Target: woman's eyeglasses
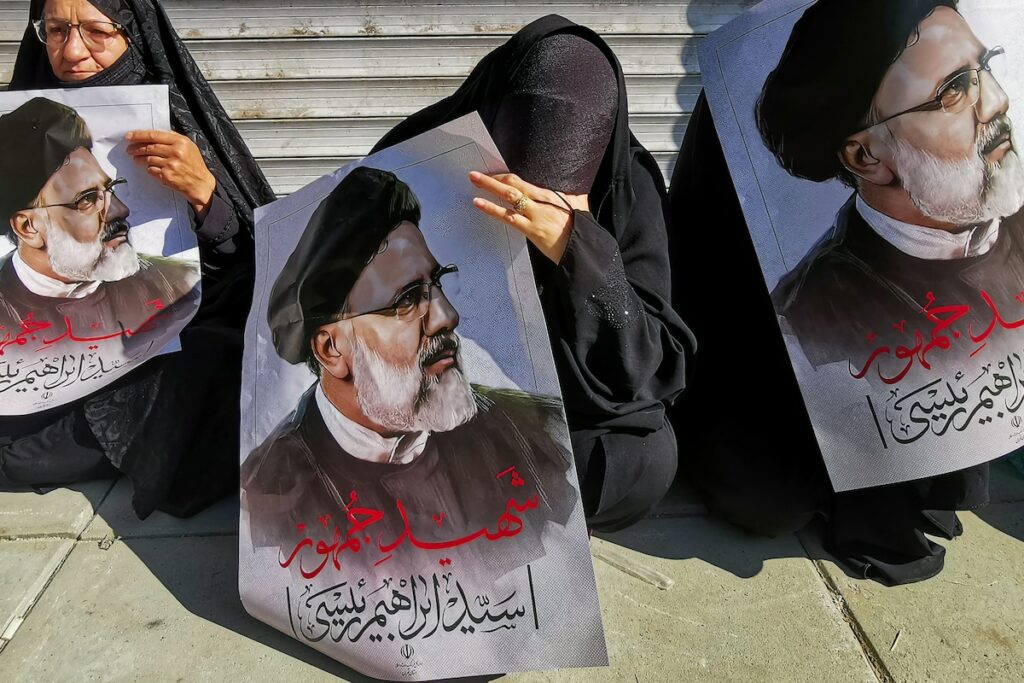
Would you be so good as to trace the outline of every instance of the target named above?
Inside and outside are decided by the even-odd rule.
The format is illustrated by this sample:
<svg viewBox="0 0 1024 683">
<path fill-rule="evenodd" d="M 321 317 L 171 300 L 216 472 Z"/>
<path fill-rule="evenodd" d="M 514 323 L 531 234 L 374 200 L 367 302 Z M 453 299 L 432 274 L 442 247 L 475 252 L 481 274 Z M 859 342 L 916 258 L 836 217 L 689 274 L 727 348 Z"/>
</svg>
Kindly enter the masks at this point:
<svg viewBox="0 0 1024 683">
<path fill-rule="evenodd" d="M 63 47 L 69 39 L 73 29 L 77 30 L 85 47 L 91 51 L 102 51 L 116 38 L 123 35 L 123 25 L 117 23 L 105 21 L 86 21 L 75 24 L 60 19 L 47 19 L 32 22 L 38 39 L 50 48 L 58 49 Z"/>
</svg>

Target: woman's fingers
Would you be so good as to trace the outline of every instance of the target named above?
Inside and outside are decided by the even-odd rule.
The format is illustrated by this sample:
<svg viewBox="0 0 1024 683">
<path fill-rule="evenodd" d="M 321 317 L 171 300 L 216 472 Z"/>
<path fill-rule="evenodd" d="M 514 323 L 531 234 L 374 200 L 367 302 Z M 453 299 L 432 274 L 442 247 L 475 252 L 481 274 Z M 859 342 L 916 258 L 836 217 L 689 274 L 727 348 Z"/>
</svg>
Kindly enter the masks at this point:
<svg viewBox="0 0 1024 683">
<path fill-rule="evenodd" d="M 519 231 L 525 234 L 529 237 L 528 230 L 530 226 L 530 220 L 512 209 L 501 206 L 482 198 L 476 198 L 473 202 L 474 206 L 486 214 L 503 221 L 514 227 Z"/>
<path fill-rule="evenodd" d="M 136 160 L 147 165 L 147 166 L 160 167 L 166 166 L 170 161 L 168 157 L 152 155 L 152 156 L 136 157 Z"/>
<path fill-rule="evenodd" d="M 474 172 L 469 175 L 472 183 L 508 205 L 503 206 L 484 198 L 475 198 L 472 203 L 480 211 L 511 226 L 522 234 L 553 262 L 560 262 L 572 230 L 573 220 L 572 213 L 543 199 L 551 192 L 532 185 L 511 174 L 504 174 L 494 177 Z M 524 203 L 520 201 L 524 198 L 529 199 Z"/>
<path fill-rule="evenodd" d="M 490 192 L 503 200 L 513 203 L 525 194 L 528 198 L 546 200 L 549 196 L 553 197 L 554 193 L 544 188 L 539 187 L 528 182 L 516 175 L 509 173 L 490 176 L 477 172 L 471 172 L 470 177 L 472 182 L 477 186 Z"/>
<path fill-rule="evenodd" d="M 470 177 L 472 182 L 478 187 L 485 190 L 510 206 L 514 206 L 524 197 L 529 200 L 543 199 L 549 191 L 532 185 L 512 174 L 501 174 L 494 176 L 490 176 L 472 171 Z M 528 201 L 518 212 L 522 213 L 529 211 L 530 205 Z"/>
<path fill-rule="evenodd" d="M 163 143 L 134 143 L 127 146 L 127 150 L 128 154 L 134 157 L 143 156 L 151 156 L 170 157 L 178 155 L 178 150 L 175 146 Z"/>
<path fill-rule="evenodd" d="M 473 184 L 489 193 L 495 197 L 509 204 L 514 204 L 525 194 L 519 189 L 494 177 L 476 172 L 471 172 L 470 179 Z"/>
<path fill-rule="evenodd" d="M 493 178 L 507 186 L 513 188 L 523 194 L 530 198 L 542 198 L 542 195 L 549 192 L 545 189 L 534 185 L 511 173 L 496 174 Z"/>
<path fill-rule="evenodd" d="M 509 172 L 508 174 L 497 174 L 494 178 L 508 186 L 518 190 L 532 200 L 550 204 L 564 210 L 566 209 L 571 210 L 579 207 L 571 203 L 567 206 L 567 201 L 562 199 L 555 191 L 529 183 L 518 176 Z"/>
<path fill-rule="evenodd" d="M 147 173 L 160 180 L 162 184 L 183 195 L 199 215 L 203 215 L 211 202 L 216 186 L 216 179 L 209 170 L 197 145 L 188 137 L 171 131 L 151 130 L 137 130 L 126 133 L 127 151 L 135 161 L 145 166 Z"/>
<path fill-rule="evenodd" d="M 156 130 L 133 130 L 126 134 L 125 139 L 130 143 L 149 143 L 172 144 L 176 143 L 180 137 L 185 137 L 180 134 L 172 131 Z"/>
</svg>

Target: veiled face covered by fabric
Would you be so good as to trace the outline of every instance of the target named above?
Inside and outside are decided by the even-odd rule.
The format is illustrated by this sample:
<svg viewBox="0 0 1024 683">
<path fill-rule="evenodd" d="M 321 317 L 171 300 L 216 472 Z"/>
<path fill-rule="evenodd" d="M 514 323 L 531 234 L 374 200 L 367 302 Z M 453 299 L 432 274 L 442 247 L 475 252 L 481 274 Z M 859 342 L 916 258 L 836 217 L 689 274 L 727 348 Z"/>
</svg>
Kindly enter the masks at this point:
<svg viewBox="0 0 1024 683">
<path fill-rule="evenodd" d="M 623 234 L 631 217 L 636 195 L 631 183 L 634 142 L 628 123 L 628 104 L 624 77 L 618 59 L 604 41 L 592 31 L 554 14 L 534 21 L 480 61 L 462 86 L 452 95 L 412 115 L 389 132 L 373 147 L 375 152 L 477 110 L 511 168 L 527 181 L 561 191 L 589 194 L 592 212 L 613 235 Z M 583 56 L 592 77 L 609 72 L 605 79 L 615 87 L 589 85 L 582 76 L 568 87 L 552 81 L 535 49 L 547 50 L 546 63 L 556 62 L 574 69 L 581 61 L 568 51 L 574 43 L 563 38 L 578 37 L 589 43 Z M 581 111 L 592 112 L 588 121 L 581 120 Z M 572 94 L 572 89 L 590 91 Z"/>
</svg>

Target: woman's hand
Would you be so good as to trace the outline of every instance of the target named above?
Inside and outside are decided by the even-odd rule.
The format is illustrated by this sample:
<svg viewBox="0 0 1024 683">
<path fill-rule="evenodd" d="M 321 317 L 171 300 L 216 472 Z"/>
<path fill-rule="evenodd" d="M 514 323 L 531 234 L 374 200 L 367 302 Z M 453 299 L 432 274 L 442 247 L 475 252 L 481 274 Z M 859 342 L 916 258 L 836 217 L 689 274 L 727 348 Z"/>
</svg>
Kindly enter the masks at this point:
<svg viewBox="0 0 1024 683">
<path fill-rule="evenodd" d="M 208 168 L 196 144 L 189 138 L 176 132 L 157 130 L 136 130 L 128 133 L 125 140 L 130 143 L 126 149 L 135 162 L 144 165 L 148 174 L 158 179 L 161 183 L 184 196 L 200 218 L 205 216 L 216 188 L 216 179 Z"/>
<path fill-rule="evenodd" d="M 566 195 L 533 185 L 512 174 L 499 174 L 491 176 L 476 172 L 470 172 L 469 177 L 473 185 L 487 192 L 509 206 L 502 206 L 481 198 L 474 198 L 474 206 L 484 213 L 508 223 L 521 233 L 549 259 L 555 263 L 559 263 L 566 249 L 573 227 L 573 210 L 589 211 L 589 200 L 587 195 Z"/>
</svg>

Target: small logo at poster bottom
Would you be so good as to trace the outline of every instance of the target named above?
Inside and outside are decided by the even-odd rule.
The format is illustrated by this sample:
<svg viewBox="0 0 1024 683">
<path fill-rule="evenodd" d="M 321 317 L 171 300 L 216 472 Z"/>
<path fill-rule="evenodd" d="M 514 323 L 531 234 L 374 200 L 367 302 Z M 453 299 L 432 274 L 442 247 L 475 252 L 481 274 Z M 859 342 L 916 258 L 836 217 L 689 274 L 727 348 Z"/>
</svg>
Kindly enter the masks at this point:
<svg viewBox="0 0 1024 683">
<path fill-rule="evenodd" d="M 411 645 L 407 644 L 401 648 L 400 653 L 407 660 L 412 658 L 416 654 L 414 649 Z"/>
<path fill-rule="evenodd" d="M 1020 428 L 1024 424 L 1024 420 L 1019 415 L 1013 417 L 1011 421 L 1011 425 L 1015 428 Z"/>
</svg>

